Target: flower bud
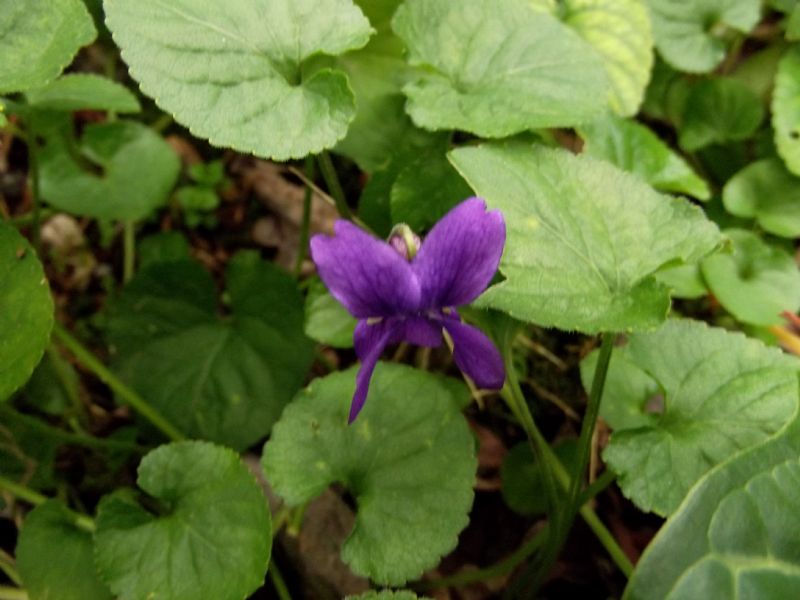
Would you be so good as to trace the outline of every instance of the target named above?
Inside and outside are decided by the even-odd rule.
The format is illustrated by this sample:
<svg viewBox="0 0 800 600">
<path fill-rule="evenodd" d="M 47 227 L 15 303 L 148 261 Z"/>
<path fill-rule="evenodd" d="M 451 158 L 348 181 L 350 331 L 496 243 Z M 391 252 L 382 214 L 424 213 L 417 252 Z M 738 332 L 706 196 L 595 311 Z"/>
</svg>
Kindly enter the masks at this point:
<svg viewBox="0 0 800 600">
<path fill-rule="evenodd" d="M 409 261 L 413 259 L 418 251 L 422 240 L 414 233 L 408 225 L 402 223 L 395 226 L 392 230 L 388 239 L 388 243 L 400 254 Z"/>
</svg>

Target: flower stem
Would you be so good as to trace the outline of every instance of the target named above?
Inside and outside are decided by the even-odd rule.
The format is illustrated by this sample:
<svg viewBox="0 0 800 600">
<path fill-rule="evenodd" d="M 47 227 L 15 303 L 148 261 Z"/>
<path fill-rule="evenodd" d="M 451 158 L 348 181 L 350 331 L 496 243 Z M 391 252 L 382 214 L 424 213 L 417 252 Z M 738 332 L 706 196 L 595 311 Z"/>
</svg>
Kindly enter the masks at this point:
<svg viewBox="0 0 800 600">
<path fill-rule="evenodd" d="M 313 189 L 307 184 L 304 191 L 304 199 L 302 220 L 296 261 L 294 271 L 295 278 L 299 278 L 303 263 L 305 259 L 309 242 L 309 236 L 311 216 L 311 206 L 313 194 Z M 305 174 L 308 180 L 313 180 L 314 176 L 314 161 L 312 156 L 308 156 L 305 162 Z"/>
<path fill-rule="evenodd" d="M 56 323 L 53 330 L 55 337 L 86 367 L 143 417 L 149 421 L 172 441 L 179 441 L 187 438 L 138 394 L 122 382 L 87 349 L 60 324 Z"/>
<path fill-rule="evenodd" d="M 274 560 L 271 560 L 269 567 L 268 572 L 274 588 L 280 600 L 291 600 L 291 595 L 283 577 L 278 568 Z"/>
<path fill-rule="evenodd" d="M 16 585 L 22 585 L 21 577 L 18 572 L 14 558 L 3 550 L 0 548 L 0 570 L 7 576 L 10 581 Z"/>
<path fill-rule="evenodd" d="M 35 506 L 40 505 L 48 501 L 47 497 L 29 488 L 0 475 L 0 489 L 7 491 L 17 498 Z M 89 532 L 95 531 L 95 523 L 91 518 L 66 508 L 71 517 L 74 525 Z"/>
<path fill-rule="evenodd" d="M 0 586 L 0 600 L 29 600 L 29 597 L 24 589 L 17 588 L 8 586 Z"/>
<path fill-rule="evenodd" d="M 31 135 L 25 138 L 27 143 L 28 157 L 28 165 L 30 184 L 32 207 L 31 216 L 32 214 L 31 225 L 34 248 L 38 256 L 42 257 L 41 236 L 41 206 L 39 180 L 39 159 L 38 148 L 35 136 Z"/>
<path fill-rule="evenodd" d="M 123 223 L 123 283 L 128 283 L 133 277 L 135 269 L 136 254 L 135 241 L 135 223 L 131 220 L 125 220 Z"/>
<path fill-rule="evenodd" d="M 345 195 L 336 171 L 329 154 L 325 150 L 317 156 L 321 172 L 331 195 L 335 201 L 336 207 L 342 218 L 352 220 L 353 216 L 346 201 Z"/>
</svg>

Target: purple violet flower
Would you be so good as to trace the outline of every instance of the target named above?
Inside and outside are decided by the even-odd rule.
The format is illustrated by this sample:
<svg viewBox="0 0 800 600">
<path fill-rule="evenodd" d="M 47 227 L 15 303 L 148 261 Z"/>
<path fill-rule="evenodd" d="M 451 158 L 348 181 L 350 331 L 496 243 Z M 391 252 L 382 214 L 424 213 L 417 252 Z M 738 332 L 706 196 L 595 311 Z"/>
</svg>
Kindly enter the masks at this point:
<svg viewBox="0 0 800 600">
<path fill-rule="evenodd" d="M 485 202 L 479 198 L 469 198 L 451 210 L 435 225 L 421 244 L 406 226 L 400 226 L 400 235 L 392 235 L 388 243 L 375 238 L 348 221 L 337 220 L 334 226 L 335 236 L 315 235 L 310 242 L 312 256 L 320 276 L 334 297 L 359 320 L 354 335 L 355 350 L 361 362 L 348 421 L 353 422 L 365 403 L 372 374 L 379 358 L 387 345 L 404 341 L 420 346 L 439 347 L 444 329 L 452 340 L 455 363 L 482 389 L 500 389 L 504 383 L 505 373 L 502 357 L 490 339 L 478 329 L 461 322 L 455 307 L 472 302 L 484 291 L 497 269 L 505 242 L 505 224 L 502 214 L 495 210 L 487 212 Z"/>
</svg>

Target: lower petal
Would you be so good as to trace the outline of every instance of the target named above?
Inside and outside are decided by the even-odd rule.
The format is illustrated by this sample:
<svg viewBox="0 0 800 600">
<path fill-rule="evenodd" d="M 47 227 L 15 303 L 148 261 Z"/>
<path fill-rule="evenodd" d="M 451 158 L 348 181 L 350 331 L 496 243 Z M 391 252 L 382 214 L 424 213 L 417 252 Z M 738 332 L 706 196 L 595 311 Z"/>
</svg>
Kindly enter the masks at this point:
<svg viewBox="0 0 800 600">
<path fill-rule="evenodd" d="M 356 377 L 356 386 L 349 413 L 348 424 L 353 423 L 363 407 L 367 398 L 370 380 L 378 360 L 386 346 L 397 338 L 399 324 L 394 320 L 388 319 L 371 325 L 365 320 L 359 321 L 354 334 L 354 344 L 357 355 L 362 362 Z"/>
<path fill-rule="evenodd" d="M 454 345 L 453 354 L 455 362 L 462 372 L 469 376 L 479 388 L 488 389 L 501 389 L 505 380 L 505 370 L 502 357 L 492 341 L 481 331 L 473 326 L 467 325 L 454 318 L 449 318 L 444 320 L 444 327 L 452 339 Z"/>
<path fill-rule="evenodd" d="M 401 329 L 398 333 L 399 338 L 414 345 L 433 348 L 440 346 L 442 343 L 442 324 L 420 316 L 405 317 L 401 325 Z"/>
</svg>

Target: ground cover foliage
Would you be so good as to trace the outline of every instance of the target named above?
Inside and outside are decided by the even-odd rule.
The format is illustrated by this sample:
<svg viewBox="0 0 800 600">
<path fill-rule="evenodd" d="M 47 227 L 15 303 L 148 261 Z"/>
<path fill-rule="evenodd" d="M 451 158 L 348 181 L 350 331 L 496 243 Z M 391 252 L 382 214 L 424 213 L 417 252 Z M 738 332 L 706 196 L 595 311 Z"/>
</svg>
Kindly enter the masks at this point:
<svg viewBox="0 0 800 600">
<path fill-rule="evenodd" d="M 800 588 L 799 277 L 796 243 L 800 222 L 800 5 L 796 0 L 240 0 L 0 0 L 0 600 L 347 598 L 357 599 L 472 598 L 792 599 Z"/>
</svg>

